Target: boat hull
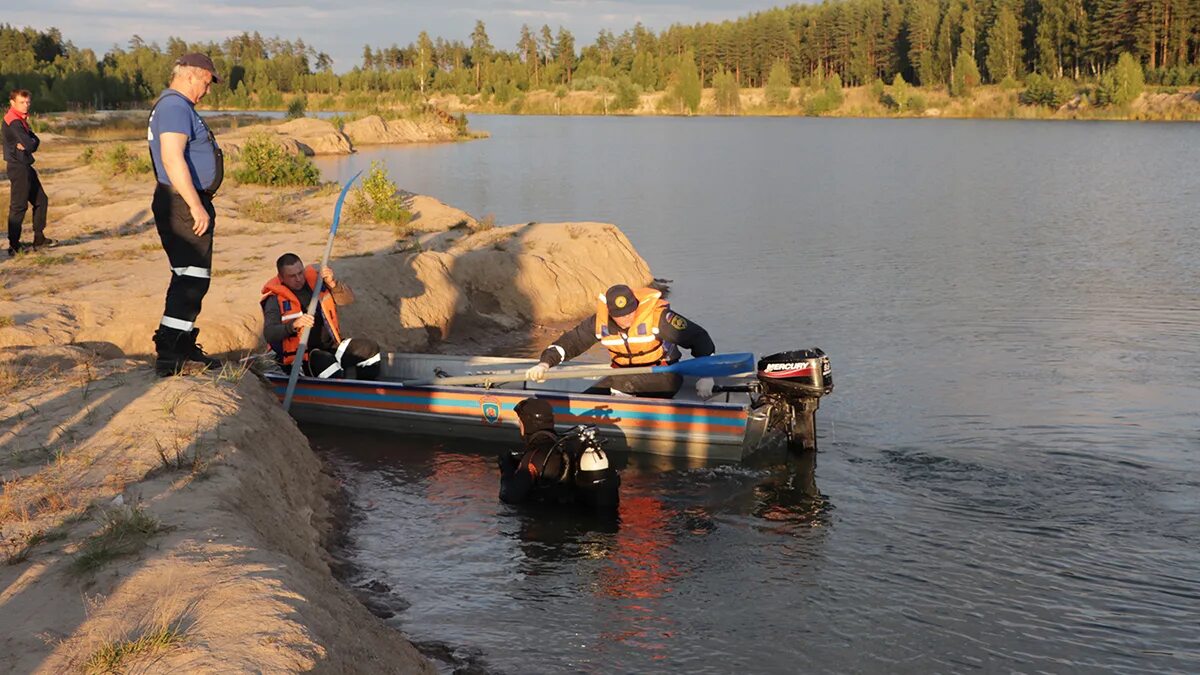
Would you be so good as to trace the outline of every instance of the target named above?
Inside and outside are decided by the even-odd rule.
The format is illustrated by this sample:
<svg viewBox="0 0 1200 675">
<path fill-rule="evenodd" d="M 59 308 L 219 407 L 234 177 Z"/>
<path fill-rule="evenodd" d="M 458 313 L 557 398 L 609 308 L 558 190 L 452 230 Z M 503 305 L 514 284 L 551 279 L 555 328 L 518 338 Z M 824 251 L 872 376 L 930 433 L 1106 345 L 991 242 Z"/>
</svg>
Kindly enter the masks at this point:
<svg viewBox="0 0 1200 675">
<path fill-rule="evenodd" d="M 594 424 L 609 449 L 709 460 L 737 461 L 754 452 L 783 442 L 783 435 L 770 429 L 771 407 L 752 408 L 748 403 L 722 403 L 606 396 L 565 391 L 466 387 L 410 386 L 386 381 L 326 380 L 299 378 L 290 412 L 300 421 L 351 427 L 511 443 L 519 438 L 514 407 L 520 401 L 533 395 L 551 402 L 558 428 L 565 429 L 580 424 Z M 273 374 L 267 376 L 277 396 L 283 400 L 288 378 Z"/>
</svg>

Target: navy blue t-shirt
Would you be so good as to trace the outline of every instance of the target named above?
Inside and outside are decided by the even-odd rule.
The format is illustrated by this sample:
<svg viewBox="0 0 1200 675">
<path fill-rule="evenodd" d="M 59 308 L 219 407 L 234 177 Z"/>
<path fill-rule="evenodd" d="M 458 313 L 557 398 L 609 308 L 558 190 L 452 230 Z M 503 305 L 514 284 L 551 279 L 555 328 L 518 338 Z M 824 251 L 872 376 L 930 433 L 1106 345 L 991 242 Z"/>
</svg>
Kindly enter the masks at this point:
<svg viewBox="0 0 1200 675">
<path fill-rule="evenodd" d="M 185 148 L 185 159 L 190 170 L 194 186 L 198 191 L 210 188 L 216 179 L 215 141 L 207 126 L 195 109 L 191 101 L 175 90 L 167 89 L 163 93 L 149 120 L 148 137 L 152 159 L 159 182 L 169 185 L 170 181 L 162 162 L 160 138 L 162 133 L 181 133 L 189 136 Z"/>
</svg>

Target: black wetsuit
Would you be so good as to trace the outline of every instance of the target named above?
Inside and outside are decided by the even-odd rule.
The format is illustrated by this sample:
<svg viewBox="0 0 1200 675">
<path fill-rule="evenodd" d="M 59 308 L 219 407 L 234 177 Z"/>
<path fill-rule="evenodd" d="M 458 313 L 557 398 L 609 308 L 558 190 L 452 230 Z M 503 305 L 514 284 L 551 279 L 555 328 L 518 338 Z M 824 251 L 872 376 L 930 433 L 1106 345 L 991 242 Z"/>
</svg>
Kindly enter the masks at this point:
<svg viewBox="0 0 1200 675">
<path fill-rule="evenodd" d="M 524 451 L 503 453 L 498 457 L 501 474 L 499 499 L 510 504 L 537 503 L 556 505 L 576 504 L 597 509 L 615 509 L 618 503 L 619 474 L 610 467 L 598 472 L 579 471 L 579 464 L 584 448 L 578 436 L 561 437 L 553 431 L 543 430 L 531 433 L 526 439 Z"/>
<path fill-rule="evenodd" d="M 663 342 L 668 364 L 680 360 L 680 348 L 687 349 L 693 358 L 713 355 L 716 350 L 714 343 L 705 329 L 668 308 L 659 323 L 659 335 Z M 649 374 L 605 377 L 593 388 L 592 393 L 606 393 L 611 389 L 641 397 L 672 398 L 682 385 L 682 377 L 672 373 L 653 373 Z M 553 366 L 584 353 L 598 342 L 595 328 L 596 316 L 593 314 L 565 333 L 542 352 L 539 360 Z M 610 319 L 609 329 L 614 333 L 620 333 L 621 329 Z"/>
</svg>

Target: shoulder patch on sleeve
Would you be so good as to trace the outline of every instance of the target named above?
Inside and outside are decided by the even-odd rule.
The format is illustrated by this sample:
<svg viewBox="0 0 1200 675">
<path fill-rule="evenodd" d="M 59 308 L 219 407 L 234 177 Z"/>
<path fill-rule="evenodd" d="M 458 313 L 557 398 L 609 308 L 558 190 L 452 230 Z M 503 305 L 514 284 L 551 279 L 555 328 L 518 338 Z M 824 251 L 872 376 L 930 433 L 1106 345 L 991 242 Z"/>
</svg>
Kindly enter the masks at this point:
<svg viewBox="0 0 1200 675">
<path fill-rule="evenodd" d="M 669 324 L 676 329 L 681 331 L 686 329 L 688 325 L 687 320 L 677 314 L 672 313 L 667 320 Z"/>
</svg>

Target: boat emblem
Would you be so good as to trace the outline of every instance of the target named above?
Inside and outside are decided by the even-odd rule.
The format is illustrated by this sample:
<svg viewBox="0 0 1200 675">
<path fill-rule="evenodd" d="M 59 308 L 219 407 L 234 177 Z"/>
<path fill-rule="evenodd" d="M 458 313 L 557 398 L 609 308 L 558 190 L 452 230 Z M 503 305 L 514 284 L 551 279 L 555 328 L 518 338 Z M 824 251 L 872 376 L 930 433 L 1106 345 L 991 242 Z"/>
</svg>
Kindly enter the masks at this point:
<svg viewBox="0 0 1200 675">
<path fill-rule="evenodd" d="M 484 421 L 489 424 L 499 424 L 501 411 L 500 402 L 497 398 L 490 396 L 484 396 L 479 401 Z"/>
</svg>

